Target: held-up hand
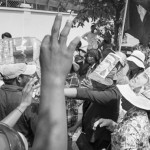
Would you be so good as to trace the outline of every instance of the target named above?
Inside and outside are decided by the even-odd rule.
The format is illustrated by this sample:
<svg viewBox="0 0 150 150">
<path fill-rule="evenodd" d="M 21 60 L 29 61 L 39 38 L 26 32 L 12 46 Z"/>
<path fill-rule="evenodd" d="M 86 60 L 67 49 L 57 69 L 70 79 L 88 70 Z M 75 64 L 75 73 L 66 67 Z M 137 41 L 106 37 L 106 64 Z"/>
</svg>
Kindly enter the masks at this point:
<svg viewBox="0 0 150 150">
<path fill-rule="evenodd" d="M 100 119 L 94 123 L 93 130 L 97 130 L 96 129 L 98 125 L 101 127 L 105 127 L 110 130 L 111 130 L 111 129 L 113 126 L 113 120 L 109 119 L 104 119 L 102 118 Z"/>
<path fill-rule="evenodd" d="M 34 79 L 30 79 L 30 80 L 26 85 L 23 90 L 22 100 L 21 104 L 22 106 L 26 106 L 26 107 L 30 105 L 32 102 L 32 97 L 33 91 L 39 87 L 41 85 L 37 84 L 39 85 L 34 85 L 37 80 L 36 78 L 32 78 Z"/>
<path fill-rule="evenodd" d="M 70 20 L 67 21 L 64 28 L 63 29 L 60 34 L 60 30 L 62 19 L 62 15 L 60 14 L 59 13 L 56 17 L 51 31 L 51 35 L 49 35 L 45 36 L 42 42 L 41 47 L 40 54 L 41 72 L 42 72 L 46 73 L 43 75 L 49 75 L 52 77 L 54 76 L 55 79 L 62 79 L 62 82 L 66 77 L 66 76 L 70 70 L 72 64 L 73 54 L 74 51 L 80 39 L 81 38 L 77 37 L 70 43 L 68 47 L 66 45 L 67 38 L 70 31 L 72 25 L 72 21 Z"/>
</svg>

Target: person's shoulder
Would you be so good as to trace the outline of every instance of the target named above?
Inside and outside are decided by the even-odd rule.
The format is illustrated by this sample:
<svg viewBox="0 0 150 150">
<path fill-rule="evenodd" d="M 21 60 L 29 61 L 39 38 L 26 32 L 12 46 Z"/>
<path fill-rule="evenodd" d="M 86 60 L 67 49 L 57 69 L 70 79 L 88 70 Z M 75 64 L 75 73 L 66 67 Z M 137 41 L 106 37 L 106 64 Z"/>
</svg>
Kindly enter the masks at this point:
<svg viewBox="0 0 150 150">
<path fill-rule="evenodd" d="M 140 109 L 136 107 L 134 107 L 129 110 L 127 112 L 125 116 L 125 120 L 128 120 L 130 124 L 134 123 L 137 127 L 139 126 L 143 127 L 141 126 L 145 127 L 143 126 L 149 126 L 150 128 L 150 124 L 147 113 L 145 110 Z M 126 119 L 127 118 L 129 119 Z"/>
<path fill-rule="evenodd" d="M 106 90 L 105 88 L 105 94 L 109 95 L 108 96 L 108 98 L 112 99 L 110 100 L 120 100 L 120 99 L 122 96 L 120 92 L 116 86 L 117 85 L 111 85 L 113 86 L 109 86 Z M 117 102 L 118 102 L 119 101 L 117 101 Z"/>
<path fill-rule="evenodd" d="M 121 94 L 119 90 L 115 84 L 111 85 L 113 86 L 108 87 L 108 90 L 110 91 L 117 92 L 115 93 L 119 95 L 120 97 L 121 95 Z"/>
</svg>

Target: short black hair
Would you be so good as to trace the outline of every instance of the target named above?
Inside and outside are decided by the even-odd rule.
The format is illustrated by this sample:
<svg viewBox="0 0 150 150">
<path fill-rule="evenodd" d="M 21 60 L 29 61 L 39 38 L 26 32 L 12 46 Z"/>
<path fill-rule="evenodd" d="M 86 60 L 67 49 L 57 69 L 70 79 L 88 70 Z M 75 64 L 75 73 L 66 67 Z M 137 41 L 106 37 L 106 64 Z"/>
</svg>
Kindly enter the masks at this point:
<svg viewBox="0 0 150 150">
<path fill-rule="evenodd" d="M 91 28 L 95 28 L 96 26 L 96 24 L 92 24 L 91 27 Z"/>
<path fill-rule="evenodd" d="M 16 80 L 16 78 L 10 79 L 6 79 L 4 78 L 3 80 L 6 85 L 13 85 L 13 84 Z"/>
<path fill-rule="evenodd" d="M 3 39 L 5 38 L 3 37 L 12 38 L 12 35 L 8 32 L 6 32 L 2 34 L 1 37 Z"/>
</svg>

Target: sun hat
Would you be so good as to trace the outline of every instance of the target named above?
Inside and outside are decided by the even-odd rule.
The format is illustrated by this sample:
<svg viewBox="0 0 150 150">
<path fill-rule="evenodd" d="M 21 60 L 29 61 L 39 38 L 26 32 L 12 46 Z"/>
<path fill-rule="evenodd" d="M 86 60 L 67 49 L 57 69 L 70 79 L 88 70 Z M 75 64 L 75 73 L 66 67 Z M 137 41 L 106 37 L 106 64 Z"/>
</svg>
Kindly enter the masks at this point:
<svg viewBox="0 0 150 150">
<path fill-rule="evenodd" d="M 0 66 L 0 73 L 2 74 L 3 78 L 7 79 L 11 79 L 15 78 L 20 75 L 22 74 L 25 75 L 33 75 L 36 71 L 36 66 L 34 65 L 28 65 L 24 63 L 19 63 L 15 64 L 9 64 Z"/>
<path fill-rule="evenodd" d="M 129 85 L 130 84 L 125 84 L 127 85 L 117 85 L 117 86 L 123 97 L 126 97 L 124 98 L 130 102 L 130 103 L 139 108 L 147 110 L 150 110 L 150 90 L 145 91 L 145 93 L 141 93 L 137 95 L 134 91 L 133 93 L 133 91 Z"/>
<path fill-rule="evenodd" d="M 139 91 L 140 92 L 135 92 L 135 89 L 132 89 L 130 85 L 129 84 L 121 85 L 117 85 L 118 88 L 124 98 L 130 102 L 130 103 L 139 108 L 147 110 L 150 110 L 150 67 L 146 69 L 143 73 L 147 74 L 148 79 L 146 84 L 145 82 L 141 87 Z M 141 80 L 139 79 L 140 77 L 139 75 L 138 79 Z"/>
<path fill-rule="evenodd" d="M 145 68 L 144 64 L 145 58 L 145 54 L 138 50 L 137 50 L 133 51 L 133 52 L 127 59 L 128 61 L 132 61 L 133 62 L 138 66 L 141 68 Z"/>
</svg>

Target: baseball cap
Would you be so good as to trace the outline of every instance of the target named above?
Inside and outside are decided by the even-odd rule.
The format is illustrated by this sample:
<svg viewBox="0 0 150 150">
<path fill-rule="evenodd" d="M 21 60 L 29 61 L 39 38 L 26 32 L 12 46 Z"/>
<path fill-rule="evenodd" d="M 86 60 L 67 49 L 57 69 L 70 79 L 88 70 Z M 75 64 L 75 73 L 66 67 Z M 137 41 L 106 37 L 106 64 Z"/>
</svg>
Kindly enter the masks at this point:
<svg viewBox="0 0 150 150">
<path fill-rule="evenodd" d="M 2 74 L 3 78 L 8 79 L 12 79 L 17 77 L 18 76 L 22 74 L 25 75 L 33 75 L 36 71 L 36 66 L 34 65 L 28 65 L 24 63 L 18 63 L 16 64 L 12 64 L 2 65 L 0 68 L 0 73 Z"/>
</svg>

